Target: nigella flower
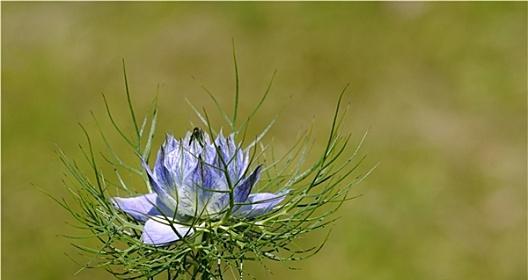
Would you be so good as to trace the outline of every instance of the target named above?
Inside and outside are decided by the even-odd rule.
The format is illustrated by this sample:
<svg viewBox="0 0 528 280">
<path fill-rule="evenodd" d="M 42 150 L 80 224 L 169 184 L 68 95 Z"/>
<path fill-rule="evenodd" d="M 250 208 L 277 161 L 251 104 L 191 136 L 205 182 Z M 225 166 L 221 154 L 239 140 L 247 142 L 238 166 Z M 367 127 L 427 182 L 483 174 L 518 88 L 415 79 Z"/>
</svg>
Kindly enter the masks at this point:
<svg viewBox="0 0 528 280">
<path fill-rule="evenodd" d="M 97 245 L 73 244 L 84 254 L 93 254 L 95 259 L 82 268 L 101 267 L 119 278 L 160 278 L 224 279 L 224 272 L 231 271 L 234 278 L 243 278 L 246 262 L 257 261 L 261 264 L 267 260 L 290 262 L 307 258 L 319 252 L 323 245 L 300 248 L 292 243 L 312 232 L 323 229 L 335 221 L 334 214 L 350 197 L 351 187 L 362 181 L 373 169 L 369 169 L 363 174 L 357 174 L 358 168 L 364 157 L 357 158 L 364 136 L 355 149 L 349 149 L 351 135 L 340 132 L 343 122 L 340 110 L 346 87 L 342 91 L 337 102 L 327 139 L 319 155 L 310 162 L 313 139 L 309 128 L 282 154 L 277 156 L 272 147 L 261 141 L 275 121 L 273 121 L 260 132 L 249 146 L 234 141 L 248 134 L 249 124 L 268 95 L 273 79 L 273 75 L 265 92 L 247 118 L 238 114 L 239 80 L 235 53 L 233 48 L 236 87 L 232 115 L 223 110 L 213 95 L 209 94 L 232 133 L 226 137 L 222 135 L 208 135 L 198 128 L 177 139 L 168 134 L 151 167 L 148 162 L 156 129 L 158 111 L 155 99 L 151 112 L 143 117 L 143 123 L 138 123 L 127 82 L 126 73 L 123 65 L 126 99 L 132 131 L 123 130 L 114 119 L 106 99 L 104 101 L 108 118 L 116 135 L 121 137 L 142 161 L 143 167 L 136 168 L 112 148 L 105 133 L 96 122 L 100 135 L 109 150 L 96 151 L 89 132 L 81 125 L 87 143 L 81 147 L 88 162 L 89 172 L 59 149 L 59 157 L 67 172 L 65 184 L 73 195 L 71 202 L 65 199 L 53 198 L 78 222 L 77 226 L 87 230 L 102 243 Z M 124 171 L 139 175 L 148 186 L 148 193 L 131 197 L 109 197 L 112 186 L 127 191 L 136 189 L 120 175 Z M 202 113 L 191 105 L 201 123 L 211 130 L 216 129 L 209 121 L 206 109 Z M 111 184 L 104 172 L 108 167 L 114 171 L 119 184 Z M 269 187 L 279 192 L 259 192 Z M 268 163 L 265 169 L 260 165 L 265 159 Z M 98 162 L 99 156 L 104 158 L 105 162 Z M 167 248 L 152 248 L 169 245 Z"/>
<path fill-rule="evenodd" d="M 143 165 L 148 176 L 152 192 L 145 195 L 128 198 L 122 198 L 116 197 L 112 199 L 114 206 L 128 214 L 136 220 L 144 223 L 142 241 L 147 244 L 162 246 L 194 233 L 191 221 L 203 219 L 219 220 L 226 215 L 241 219 L 251 219 L 269 212 L 284 199 L 285 193 L 257 193 L 251 194 L 252 189 L 258 180 L 261 172 L 261 165 L 250 172 L 249 167 L 249 151 L 243 149 L 235 143 L 234 135 L 225 137 L 220 133 L 213 143 L 208 135 L 199 129 L 195 129 L 193 133 L 188 132 L 184 138 L 179 141 L 169 134 L 158 153 L 153 171 L 144 161 Z"/>
</svg>

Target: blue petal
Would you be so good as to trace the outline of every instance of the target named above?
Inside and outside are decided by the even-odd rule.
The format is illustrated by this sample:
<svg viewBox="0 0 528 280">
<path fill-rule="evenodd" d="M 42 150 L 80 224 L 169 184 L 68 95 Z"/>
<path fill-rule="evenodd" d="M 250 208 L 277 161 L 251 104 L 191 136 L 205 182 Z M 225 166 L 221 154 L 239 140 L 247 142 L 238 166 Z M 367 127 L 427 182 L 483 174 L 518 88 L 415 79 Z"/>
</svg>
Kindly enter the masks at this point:
<svg viewBox="0 0 528 280">
<path fill-rule="evenodd" d="M 224 193 L 217 192 L 212 195 L 208 201 L 206 201 L 207 205 L 207 209 L 208 213 L 213 215 L 221 212 L 224 211 L 229 204 L 229 194 L 224 192 Z"/>
<path fill-rule="evenodd" d="M 184 156 L 183 149 L 181 146 L 181 142 L 177 140 L 171 135 L 167 135 L 164 143 L 160 149 L 158 155 L 154 168 L 154 174 L 156 178 L 161 184 L 165 185 L 167 189 L 174 189 L 177 183 L 181 183 L 182 175 L 185 175 L 179 170 L 182 164 L 182 160 L 186 160 L 181 156 Z"/>
<path fill-rule="evenodd" d="M 220 132 L 217 137 L 215 141 L 216 145 L 218 146 L 219 152 L 217 155 L 216 164 L 221 170 L 225 170 L 227 166 L 227 171 L 229 178 L 231 182 L 235 182 L 239 181 L 246 170 L 249 164 L 249 153 L 245 151 L 240 147 L 236 146 L 234 134 L 232 134 L 226 138 Z"/>
<path fill-rule="evenodd" d="M 135 219 L 142 222 L 146 221 L 151 216 L 160 214 L 156 205 L 157 199 L 157 193 L 151 193 L 149 194 L 135 197 L 127 198 L 114 197 L 111 200 L 114 206 L 119 209 L 133 217 Z"/>
<path fill-rule="evenodd" d="M 243 175 L 247 168 L 249 163 L 249 153 L 243 150 L 242 147 L 236 145 L 234 134 L 231 134 L 227 140 L 230 151 L 229 163 L 229 173 L 233 181 L 239 181 Z"/>
<path fill-rule="evenodd" d="M 164 166 L 166 151 L 166 149 L 163 145 L 158 152 L 157 158 L 155 163 L 154 166 L 154 178 L 155 176 L 157 182 L 163 186 L 167 187 L 175 185 L 174 184 L 174 180 L 171 175 L 170 171 Z"/>
<path fill-rule="evenodd" d="M 261 165 L 260 167 L 259 165 L 249 177 L 248 177 L 240 184 L 234 189 L 234 201 L 237 203 L 243 202 L 247 200 L 252 188 L 258 180 L 260 176 Z"/>
<path fill-rule="evenodd" d="M 205 206 L 210 213 L 222 211 L 223 207 L 224 206 L 219 204 L 219 198 L 226 193 L 217 192 L 227 190 L 228 188 L 224 181 L 214 166 L 211 166 L 201 161 L 198 162 L 191 175 L 187 178 L 185 182 L 178 190 L 180 205 L 185 205 L 185 208 L 181 207 L 180 210 L 188 212 L 187 215 L 201 214 Z"/>
<path fill-rule="evenodd" d="M 163 218 L 158 216 L 154 218 L 149 219 L 145 224 L 143 229 L 142 238 L 143 243 L 156 246 L 162 246 L 167 245 L 171 243 L 180 239 L 180 237 L 184 237 L 193 234 L 194 231 L 189 227 L 174 223 L 170 226 L 168 221 Z M 174 231 L 176 229 L 177 233 Z"/>
<path fill-rule="evenodd" d="M 184 180 L 192 173 L 193 169 L 198 161 L 198 154 L 193 154 L 189 145 L 185 144 L 185 140 L 178 141 L 174 139 L 170 142 L 175 141 L 171 144 L 165 145 L 164 150 L 164 160 L 161 165 L 165 170 L 166 173 L 170 174 L 171 180 L 171 186 L 174 187 L 183 184 Z"/>
<path fill-rule="evenodd" d="M 168 134 L 166 136 L 165 142 L 164 144 L 167 151 L 171 151 L 177 148 L 179 144 L 179 140 L 178 142 L 172 135 Z"/>
<path fill-rule="evenodd" d="M 251 218 L 265 214 L 271 211 L 277 205 L 283 201 L 287 193 L 285 192 L 275 194 L 269 193 L 258 193 L 249 195 L 248 199 L 245 204 L 236 209 L 233 214 L 238 217 L 246 217 Z"/>
<path fill-rule="evenodd" d="M 195 168 L 190 179 L 192 180 L 186 185 L 191 187 L 197 196 L 197 200 L 198 204 L 206 200 L 211 196 L 212 192 L 215 188 L 215 179 L 213 178 L 214 174 L 211 170 L 211 168 L 206 165 L 202 162 L 199 162 Z M 200 207 L 198 211 L 201 211 L 201 207 Z"/>
<path fill-rule="evenodd" d="M 229 159 L 229 155 L 227 152 L 227 145 L 224 136 L 223 137 L 221 130 L 214 142 L 216 147 L 214 148 L 217 149 L 215 159 L 215 163 L 219 168 L 224 169 L 224 164 L 228 164 L 227 163 Z"/>
<path fill-rule="evenodd" d="M 150 169 L 150 168 L 146 162 L 144 161 L 142 161 L 142 165 L 146 172 L 147 176 L 149 180 L 150 185 L 152 189 L 153 190 L 160 195 L 166 193 L 166 192 L 163 187 L 163 186 L 157 179 Z"/>
<path fill-rule="evenodd" d="M 205 162 L 211 165 L 215 165 L 217 156 L 217 151 L 215 146 L 207 140 L 206 139 L 206 144 L 203 149 L 202 155 Z"/>
<path fill-rule="evenodd" d="M 170 195 L 170 189 L 169 189 L 164 185 L 163 185 L 156 179 L 154 175 L 145 161 L 143 161 L 142 164 L 147 174 L 148 179 L 150 184 L 153 191 L 158 194 L 158 198 L 164 205 L 166 207 L 170 209 L 175 209 L 177 204 L 175 199 Z"/>
</svg>

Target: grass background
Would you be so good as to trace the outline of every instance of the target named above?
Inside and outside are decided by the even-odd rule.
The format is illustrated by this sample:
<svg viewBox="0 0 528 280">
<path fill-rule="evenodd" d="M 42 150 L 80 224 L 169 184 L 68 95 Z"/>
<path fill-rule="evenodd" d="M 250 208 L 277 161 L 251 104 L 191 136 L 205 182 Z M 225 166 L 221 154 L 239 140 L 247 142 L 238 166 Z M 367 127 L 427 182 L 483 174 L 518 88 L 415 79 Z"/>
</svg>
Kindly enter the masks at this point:
<svg viewBox="0 0 528 280">
<path fill-rule="evenodd" d="M 199 86 L 205 83 L 228 109 L 234 88 L 230 38 L 236 39 L 241 77 L 241 111 L 247 113 L 258 99 L 274 69 L 279 71 L 271 96 L 255 122 L 255 129 L 279 113 L 279 122 L 271 132 L 279 149 L 288 145 L 299 130 L 314 123 L 316 138 L 323 141 L 339 90 L 350 81 L 349 116 L 344 129 L 353 132 L 355 142 L 369 128 L 367 142 L 368 164 L 382 162 L 373 175 L 353 191 L 363 197 L 348 203 L 340 210 L 340 218 L 325 249 L 307 262 L 293 264 L 301 270 L 289 270 L 283 265 L 270 265 L 273 275 L 254 265 L 249 270 L 260 279 L 526 279 L 526 81 L 527 3 L 88 3 L 3 3 L 2 12 L 2 279 L 111 279 L 103 270 L 84 271 L 74 278 L 78 266 L 65 255 L 77 256 L 74 250 L 60 234 L 71 232 L 66 213 L 36 189 L 41 188 L 60 197 L 68 194 L 61 183 L 61 168 L 53 149 L 56 143 L 74 157 L 81 156 L 76 145 L 84 140 L 76 122 L 91 123 L 90 110 L 103 115 L 102 91 L 108 96 L 118 115 L 125 116 L 120 58 L 127 60 L 130 83 L 138 110 L 146 109 L 160 84 L 160 136 L 167 130 L 179 134 L 190 128 L 191 111 L 183 100 L 188 97 L 195 105 L 215 109 Z"/>
</svg>

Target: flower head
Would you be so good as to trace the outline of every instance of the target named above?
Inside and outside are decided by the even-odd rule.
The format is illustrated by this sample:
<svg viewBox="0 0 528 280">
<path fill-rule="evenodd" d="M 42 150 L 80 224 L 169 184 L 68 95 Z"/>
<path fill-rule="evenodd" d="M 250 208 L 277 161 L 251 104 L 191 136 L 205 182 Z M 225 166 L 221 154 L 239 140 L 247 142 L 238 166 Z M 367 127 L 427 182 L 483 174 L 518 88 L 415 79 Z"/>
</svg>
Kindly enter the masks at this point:
<svg viewBox="0 0 528 280">
<path fill-rule="evenodd" d="M 192 133 L 188 132 L 184 138 L 179 140 L 168 134 L 165 141 L 159 151 L 152 171 L 145 161 L 143 165 L 148 177 L 152 192 L 145 195 L 127 198 L 116 197 L 112 199 L 113 205 L 128 214 L 136 220 L 145 223 L 142 235 L 142 241 L 147 244 L 158 245 L 165 245 L 194 233 L 193 227 L 185 221 L 200 219 L 216 220 L 228 215 L 235 218 L 247 219 L 262 215 L 270 211 L 284 199 L 284 193 L 250 193 L 260 177 L 261 165 L 250 171 L 250 163 L 249 150 L 237 145 L 233 133 L 226 138 L 220 133 L 213 142 L 208 134 L 199 129 L 195 129 Z"/>
<path fill-rule="evenodd" d="M 223 274 L 230 270 L 235 278 L 243 278 L 244 262 L 270 260 L 287 262 L 304 259 L 318 253 L 323 245 L 300 248 L 292 243 L 309 233 L 323 229 L 336 220 L 332 217 L 345 201 L 351 199 L 349 192 L 352 186 L 362 181 L 372 170 L 352 178 L 364 157 L 355 160 L 364 136 L 355 150 L 347 149 L 352 135 L 340 133 L 342 121 L 340 107 L 345 88 L 339 97 L 332 120 L 326 144 L 314 161 L 309 161 L 313 141 L 310 129 L 300 134 L 296 141 L 281 155 L 275 154 L 273 147 L 262 141 L 275 120 L 258 134 L 252 144 L 245 148 L 234 140 L 246 135 L 250 122 L 266 97 L 271 86 L 272 78 L 264 95 L 244 122 L 237 121 L 239 95 L 237 70 L 234 110 L 232 116 L 222 109 L 214 96 L 209 94 L 232 131 L 228 137 L 208 135 L 198 128 L 178 139 L 168 135 L 160 149 L 152 168 L 147 164 L 156 130 L 158 108 L 155 102 L 150 115 L 145 115 L 143 123 L 138 124 L 126 81 L 124 70 L 127 102 L 133 133 L 122 130 L 115 121 L 105 98 L 107 115 L 115 131 L 137 155 L 136 164 L 126 161 L 107 141 L 106 133 L 97 124 L 102 140 L 109 150 L 101 152 L 105 162 L 99 162 L 89 132 L 81 125 L 87 141 L 87 146 L 80 145 L 89 163 L 89 173 L 59 149 L 59 156 L 71 180 L 64 181 L 73 195 L 72 200 L 76 208 L 64 199 L 54 199 L 72 215 L 82 229 L 86 229 L 101 243 L 97 247 L 73 244 L 84 253 L 94 255 L 99 261 L 87 263 L 84 268 L 102 267 L 118 278 L 136 279 L 143 278 L 153 279 L 164 274 L 170 279 L 190 278 L 195 279 L 224 279 Z M 113 197 L 113 188 L 129 192 L 135 188 L 121 176 L 122 172 L 140 176 L 150 189 L 147 194 L 131 197 Z M 200 120 L 210 131 L 217 125 L 210 122 L 205 108 L 203 114 L 191 105 Z M 260 176 L 264 171 L 266 176 L 259 189 L 277 190 L 277 192 L 255 192 Z M 103 166 L 111 168 L 120 184 L 112 183 L 112 177 L 105 175 Z M 167 249 L 152 247 L 170 245 Z M 258 162 L 267 164 L 265 170 Z M 137 159 L 143 164 L 136 167 Z"/>
</svg>

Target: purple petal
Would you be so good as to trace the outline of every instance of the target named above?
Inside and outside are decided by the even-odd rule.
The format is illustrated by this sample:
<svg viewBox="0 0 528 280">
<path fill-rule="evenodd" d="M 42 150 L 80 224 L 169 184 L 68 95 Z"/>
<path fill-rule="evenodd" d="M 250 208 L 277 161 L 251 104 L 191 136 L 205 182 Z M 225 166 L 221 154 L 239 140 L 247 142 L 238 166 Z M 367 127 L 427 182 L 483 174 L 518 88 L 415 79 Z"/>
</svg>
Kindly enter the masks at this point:
<svg viewBox="0 0 528 280">
<path fill-rule="evenodd" d="M 217 151 L 215 146 L 207 140 L 206 140 L 206 144 L 203 149 L 202 155 L 205 162 L 209 164 L 214 165 L 216 162 Z M 207 137 L 206 139 L 208 139 L 208 136 L 205 137 Z"/>
<path fill-rule="evenodd" d="M 251 218 L 265 214 L 271 211 L 277 205 L 283 201 L 286 195 L 285 191 L 277 194 L 267 193 L 258 193 L 249 195 L 248 200 L 244 203 L 247 203 L 236 210 L 235 210 L 233 214 L 238 217 L 246 217 Z"/>
<path fill-rule="evenodd" d="M 185 140 L 178 141 L 173 139 L 174 143 L 170 144 L 166 144 L 164 147 L 164 161 L 160 165 L 164 170 L 165 174 L 170 177 L 170 186 L 175 187 L 175 185 L 179 185 L 183 184 L 184 180 L 190 175 L 193 169 L 198 161 L 198 154 L 193 154 L 189 145 L 185 144 Z"/>
<path fill-rule="evenodd" d="M 179 188 L 180 201 L 183 205 L 188 200 L 189 204 L 195 206 L 188 210 L 191 210 L 193 215 L 195 211 L 201 212 L 204 206 L 207 206 L 208 211 L 218 212 L 223 208 L 223 204 L 219 203 L 219 198 L 224 194 L 217 191 L 224 191 L 228 189 L 227 185 L 215 167 L 214 167 L 201 161 L 198 162 L 191 175 L 187 179 L 185 183 Z"/>
<path fill-rule="evenodd" d="M 214 142 L 215 144 L 215 165 L 216 165 L 223 170 L 224 168 L 224 162 L 226 165 L 229 159 L 229 155 L 227 152 L 227 147 L 225 139 L 221 131 L 220 132 Z"/>
<path fill-rule="evenodd" d="M 230 194 L 217 192 L 212 195 L 208 201 L 206 201 L 207 205 L 207 210 L 209 214 L 216 214 L 221 212 L 224 211 L 229 204 L 229 195 Z"/>
<path fill-rule="evenodd" d="M 259 165 L 249 177 L 248 177 L 240 184 L 234 189 L 234 201 L 237 203 L 243 202 L 247 200 L 252 188 L 258 180 L 260 176 L 261 165 L 260 167 Z"/>
<path fill-rule="evenodd" d="M 168 134 L 166 136 L 165 142 L 164 144 L 167 151 L 171 151 L 177 148 L 179 144 L 179 140 L 178 142 L 172 135 Z"/>
<path fill-rule="evenodd" d="M 143 229 L 142 237 L 142 241 L 146 244 L 158 246 L 163 246 L 178 240 L 182 237 L 188 236 L 193 234 L 193 230 L 189 227 L 174 223 L 170 226 L 168 221 L 159 216 L 154 218 L 147 220 Z M 177 232 L 176 234 L 175 229 Z"/>
<path fill-rule="evenodd" d="M 229 147 L 230 154 L 229 159 L 229 173 L 233 181 L 238 181 L 242 177 L 248 166 L 249 161 L 249 153 L 244 151 L 241 147 L 236 145 L 234 134 L 231 134 L 227 140 Z"/>
<path fill-rule="evenodd" d="M 229 178 L 231 182 L 235 182 L 239 181 L 246 170 L 248 166 L 249 162 L 249 153 L 245 151 L 240 147 L 236 145 L 234 134 L 229 135 L 228 137 L 224 137 L 220 131 L 215 141 L 219 151 L 216 157 L 215 163 L 221 170 L 225 170 L 227 164 L 227 171 Z"/>
<path fill-rule="evenodd" d="M 216 170 L 216 168 L 200 160 L 195 167 L 190 177 L 189 177 L 186 185 L 194 185 L 198 193 L 202 192 L 207 193 L 207 192 L 211 193 L 211 190 L 215 190 L 219 184 L 221 178 Z"/>
<path fill-rule="evenodd" d="M 115 207 L 130 215 L 135 219 L 142 222 L 146 221 L 151 216 L 160 214 L 156 205 L 157 197 L 157 193 L 150 193 L 150 194 L 134 197 L 129 198 L 125 198 L 115 197 L 111 200 Z"/>
<path fill-rule="evenodd" d="M 158 156 L 154 166 L 154 175 L 157 181 L 168 189 L 175 188 L 176 183 L 181 183 L 181 178 L 183 174 L 180 171 L 183 160 L 188 160 L 187 158 L 181 158 L 187 154 L 184 151 L 181 146 L 181 142 L 177 140 L 171 135 L 167 134 L 166 138 L 164 143 L 158 152 Z"/>
<path fill-rule="evenodd" d="M 142 164 L 147 174 L 148 179 L 153 191 L 158 194 L 158 199 L 162 202 L 163 206 L 169 209 L 174 209 L 177 204 L 175 199 L 171 196 L 169 192 L 171 190 L 167 190 L 167 187 L 159 183 L 156 179 L 154 175 L 145 161 L 143 161 Z"/>
<path fill-rule="evenodd" d="M 154 176 L 157 182 L 161 185 L 166 187 L 174 185 L 174 181 L 169 170 L 164 166 L 166 151 L 166 147 L 162 146 L 158 152 L 157 158 L 155 163 L 154 166 Z"/>
<path fill-rule="evenodd" d="M 161 184 L 159 183 L 154 175 L 150 169 L 150 168 L 146 162 L 144 161 L 142 161 L 142 165 L 146 172 L 151 187 L 156 193 L 160 194 L 165 192 Z"/>
</svg>

